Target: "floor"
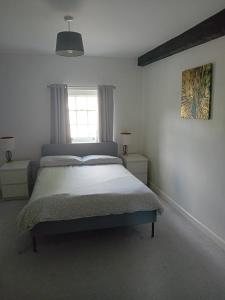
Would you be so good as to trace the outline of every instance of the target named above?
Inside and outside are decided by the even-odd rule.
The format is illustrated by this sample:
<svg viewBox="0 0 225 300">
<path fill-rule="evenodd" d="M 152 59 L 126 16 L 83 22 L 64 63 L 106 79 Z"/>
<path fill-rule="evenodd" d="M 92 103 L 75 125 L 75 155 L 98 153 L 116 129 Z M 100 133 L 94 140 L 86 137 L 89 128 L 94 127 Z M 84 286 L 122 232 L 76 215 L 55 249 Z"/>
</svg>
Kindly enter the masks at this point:
<svg viewBox="0 0 225 300">
<path fill-rule="evenodd" d="M 16 216 L 25 203 L 24 201 L 0 202 L 0 300 L 62 300 L 103 300 L 107 299 L 136 300 L 171 300 L 183 300 L 188 299 L 205 300 L 209 299 L 216 300 L 225 300 L 225 252 L 216 245 L 197 228 L 165 203 L 165 211 L 156 225 L 156 235 L 154 239 L 150 239 L 151 231 L 151 225 L 142 225 L 130 228 L 114 229 L 43 238 L 39 243 L 39 253 L 32 253 L 30 237 L 26 234 L 20 236 L 16 227 Z"/>
</svg>

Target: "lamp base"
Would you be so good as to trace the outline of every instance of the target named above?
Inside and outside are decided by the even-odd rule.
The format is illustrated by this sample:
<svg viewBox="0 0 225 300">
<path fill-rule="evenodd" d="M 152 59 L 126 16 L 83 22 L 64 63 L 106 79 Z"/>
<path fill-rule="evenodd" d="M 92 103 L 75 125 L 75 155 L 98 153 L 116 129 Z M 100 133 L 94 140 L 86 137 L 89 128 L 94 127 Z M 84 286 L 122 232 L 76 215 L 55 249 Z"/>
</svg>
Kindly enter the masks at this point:
<svg viewBox="0 0 225 300">
<path fill-rule="evenodd" d="M 7 162 L 11 162 L 12 160 L 12 152 L 8 150 L 8 152 L 7 150 L 5 154 L 6 160 Z"/>
<path fill-rule="evenodd" d="M 127 155 L 128 153 L 128 146 L 127 145 L 123 145 L 123 155 Z"/>
</svg>

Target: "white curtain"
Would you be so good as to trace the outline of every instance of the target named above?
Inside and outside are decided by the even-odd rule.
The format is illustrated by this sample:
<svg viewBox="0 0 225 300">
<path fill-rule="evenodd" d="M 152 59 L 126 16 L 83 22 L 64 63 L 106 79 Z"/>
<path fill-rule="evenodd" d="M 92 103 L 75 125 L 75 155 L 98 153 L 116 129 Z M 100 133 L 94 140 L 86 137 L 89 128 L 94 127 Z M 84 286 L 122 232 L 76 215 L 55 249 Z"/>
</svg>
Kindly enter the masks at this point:
<svg viewBox="0 0 225 300">
<path fill-rule="evenodd" d="M 106 142 L 113 141 L 113 123 L 114 107 L 114 103 L 113 94 L 114 86 L 110 86 L 102 85 L 98 87 L 98 92 L 99 112 L 99 141 L 102 142 Z"/>
<path fill-rule="evenodd" d="M 51 143 L 54 144 L 62 144 L 71 143 L 70 130 L 69 120 L 68 97 L 68 90 L 67 85 L 63 84 L 52 84 L 54 85 L 50 85 L 51 103 Z"/>
</svg>

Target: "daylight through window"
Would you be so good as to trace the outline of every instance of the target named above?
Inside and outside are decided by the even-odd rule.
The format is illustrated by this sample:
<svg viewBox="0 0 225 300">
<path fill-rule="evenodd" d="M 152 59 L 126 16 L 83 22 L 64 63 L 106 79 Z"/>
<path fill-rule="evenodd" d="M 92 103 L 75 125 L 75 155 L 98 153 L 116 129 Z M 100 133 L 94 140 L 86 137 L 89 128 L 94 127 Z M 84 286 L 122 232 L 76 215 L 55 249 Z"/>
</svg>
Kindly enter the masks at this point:
<svg viewBox="0 0 225 300">
<path fill-rule="evenodd" d="M 69 88 L 68 91 L 69 116 L 71 137 L 72 143 L 79 143 L 98 142 L 98 108 L 97 93 L 97 89 L 73 88 Z"/>
</svg>

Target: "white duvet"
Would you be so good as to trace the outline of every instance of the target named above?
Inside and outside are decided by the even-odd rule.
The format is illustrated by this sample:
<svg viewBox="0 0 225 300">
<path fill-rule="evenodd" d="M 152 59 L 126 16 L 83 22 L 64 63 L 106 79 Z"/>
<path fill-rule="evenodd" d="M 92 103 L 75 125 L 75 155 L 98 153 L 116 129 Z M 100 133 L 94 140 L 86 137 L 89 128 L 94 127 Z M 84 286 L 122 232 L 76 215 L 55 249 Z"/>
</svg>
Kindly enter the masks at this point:
<svg viewBox="0 0 225 300">
<path fill-rule="evenodd" d="M 86 217 L 101 216 L 116 214 L 130 213 L 140 211 L 163 210 L 156 195 L 146 186 L 121 165 L 117 164 L 111 164 L 109 165 L 81 166 L 51 167 L 41 168 L 31 197 L 28 203 L 21 212 L 18 219 L 19 225 L 22 229 L 30 229 L 40 222 L 77 219 Z"/>
</svg>

